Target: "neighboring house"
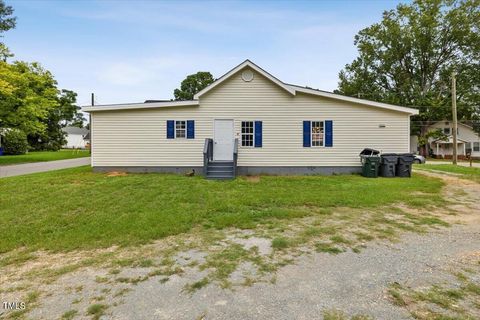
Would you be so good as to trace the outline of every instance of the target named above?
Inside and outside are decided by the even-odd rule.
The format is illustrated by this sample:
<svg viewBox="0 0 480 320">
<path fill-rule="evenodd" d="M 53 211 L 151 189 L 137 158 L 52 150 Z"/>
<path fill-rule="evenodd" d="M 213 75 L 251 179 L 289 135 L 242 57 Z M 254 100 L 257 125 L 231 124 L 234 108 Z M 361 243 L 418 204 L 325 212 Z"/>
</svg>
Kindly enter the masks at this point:
<svg viewBox="0 0 480 320">
<path fill-rule="evenodd" d="M 429 148 L 435 157 L 444 158 L 451 158 L 453 153 L 453 139 L 452 135 L 453 125 L 452 121 L 443 120 L 430 125 L 428 131 L 436 130 L 440 130 L 446 135 L 446 139 L 434 139 L 430 138 L 428 142 Z M 473 158 L 480 158 L 480 136 L 474 131 L 472 127 L 461 123 L 459 123 L 457 129 L 457 154 L 461 157 L 465 157 L 469 152 Z M 415 136 L 411 136 L 411 146 L 412 152 L 417 152 L 419 147 L 418 144 L 418 138 Z"/>
<path fill-rule="evenodd" d="M 69 148 L 84 149 L 86 146 L 86 142 L 85 137 L 89 134 L 89 130 L 85 128 L 81 128 L 77 127 L 68 126 L 64 128 L 62 128 L 62 131 L 67 134 L 66 135 L 65 137 L 67 142 L 63 146 L 63 148 Z"/>
<path fill-rule="evenodd" d="M 87 148 L 91 147 L 90 146 L 90 131 L 84 136 L 85 146 Z"/>
<path fill-rule="evenodd" d="M 84 107 L 83 110 L 91 114 L 92 167 L 97 171 L 122 170 L 137 172 L 183 172 L 194 169 L 198 172 L 207 172 L 209 177 L 227 177 L 233 174 L 294 174 L 343 173 L 358 172 L 360 168 L 359 154 L 365 146 L 387 152 L 409 152 L 410 116 L 419 113 L 414 109 L 359 99 L 284 83 L 250 61 L 246 60 L 194 96 L 194 100 L 108 105 Z"/>
</svg>

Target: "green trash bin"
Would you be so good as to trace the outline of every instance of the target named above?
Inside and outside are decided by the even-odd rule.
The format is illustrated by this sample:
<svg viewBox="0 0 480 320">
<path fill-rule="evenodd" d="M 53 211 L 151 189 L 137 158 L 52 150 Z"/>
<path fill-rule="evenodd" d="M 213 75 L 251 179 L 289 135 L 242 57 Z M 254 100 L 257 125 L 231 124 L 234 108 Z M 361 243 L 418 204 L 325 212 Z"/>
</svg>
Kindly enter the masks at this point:
<svg viewBox="0 0 480 320">
<path fill-rule="evenodd" d="M 361 158 L 362 166 L 362 176 L 372 178 L 377 178 L 378 176 L 378 171 L 380 163 L 381 158 L 378 156 L 363 156 L 362 154 Z"/>
</svg>

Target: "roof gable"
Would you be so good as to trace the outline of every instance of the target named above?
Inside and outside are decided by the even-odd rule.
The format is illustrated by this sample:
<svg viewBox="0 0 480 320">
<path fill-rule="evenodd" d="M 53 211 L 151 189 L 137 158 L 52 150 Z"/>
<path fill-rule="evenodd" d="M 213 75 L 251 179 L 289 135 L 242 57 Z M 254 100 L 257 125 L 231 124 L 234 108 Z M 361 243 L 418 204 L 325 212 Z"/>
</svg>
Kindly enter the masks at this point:
<svg viewBox="0 0 480 320">
<path fill-rule="evenodd" d="M 294 96 L 299 92 L 316 96 L 367 106 L 401 112 L 411 115 L 419 114 L 419 110 L 415 109 L 373 101 L 346 96 L 325 91 L 318 90 L 294 85 L 283 82 L 249 60 L 246 60 L 229 71 L 201 91 L 194 95 L 194 100 L 182 101 L 157 101 L 145 103 L 109 105 L 97 106 L 89 106 L 83 107 L 83 111 L 87 112 L 98 111 L 137 109 L 190 106 L 199 106 L 199 98 L 231 77 L 243 69 L 249 68 L 261 75 L 283 90 Z"/>
<path fill-rule="evenodd" d="M 214 82 L 196 94 L 194 96 L 194 100 L 198 99 L 202 96 L 234 75 L 241 70 L 249 67 L 269 80 L 284 90 L 293 95 L 295 95 L 295 89 L 292 88 L 278 79 L 249 60 L 245 60 L 244 62 L 229 71 Z"/>
</svg>

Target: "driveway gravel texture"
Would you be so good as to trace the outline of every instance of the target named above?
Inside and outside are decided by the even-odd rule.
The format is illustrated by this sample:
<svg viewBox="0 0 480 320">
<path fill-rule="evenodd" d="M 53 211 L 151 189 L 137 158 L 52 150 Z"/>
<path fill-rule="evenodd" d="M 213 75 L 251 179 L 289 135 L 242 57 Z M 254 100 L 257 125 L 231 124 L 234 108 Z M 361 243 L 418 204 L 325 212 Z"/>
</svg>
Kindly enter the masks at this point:
<svg viewBox="0 0 480 320">
<path fill-rule="evenodd" d="M 120 281 L 112 282 L 105 279 L 114 271 L 89 267 L 65 274 L 51 283 L 44 283 L 36 289 L 43 293 L 32 311 L 27 314 L 29 319 L 49 319 L 58 318 L 70 311 L 74 319 L 90 319 L 97 316 L 84 311 L 93 304 L 104 305 L 106 309 L 103 315 L 97 315 L 100 319 L 321 319 L 325 310 L 340 310 L 349 316 L 357 314 L 369 316 L 375 319 L 413 319 L 407 309 L 394 305 L 388 293 L 389 285 L 396 282 L 409 287 L 422 287 L 438 283 L 455 281 L 454 271 L 461 267 L 462 257 L 480 253 L 480 184 L 450 175 L 428 172 L 422 174 L 443 178 L 446 182 L 443 192 L 446 197 L 456 201 L 454 207 L 458 214 L 446 217 L 452 227 L 441 227 L 423 234 L 405 233 L 397 242 L 373 241 L 359 253 L 349 251 L 334 255 L 327 253 L 308 253 L 295 258 L 295 262 L 282 267 L 277 271 L 271 281 L 264 281 L 225 289 L 213 282 L 191 292 L 184 289 L 187 285 L 202 279 L 208 271 L 194 268 L 185 268 L 183 273 L 172 273 L 168 278 L 162 275 L 140 279 L 145 273 L 145 266 L 124 269 L 115 271 L 117 277 L 133 278 L 140 277 L 134 284 Z M 189 250 L 175 255 L 175 261 L 182 266 L 203 261 L 206 257 L 201 251 Z M 243 237 L 238 243 L 243 246 L 251 246 L 258 242 L 259 250 L 266 254 L 271 251 L 267 239 Z M 253 271 L 249 263 L 243 263 L 231 277 L 235 280 Z M 15 292 L 0 292 L 4 301 L 19 299 Z"/>
</svg>

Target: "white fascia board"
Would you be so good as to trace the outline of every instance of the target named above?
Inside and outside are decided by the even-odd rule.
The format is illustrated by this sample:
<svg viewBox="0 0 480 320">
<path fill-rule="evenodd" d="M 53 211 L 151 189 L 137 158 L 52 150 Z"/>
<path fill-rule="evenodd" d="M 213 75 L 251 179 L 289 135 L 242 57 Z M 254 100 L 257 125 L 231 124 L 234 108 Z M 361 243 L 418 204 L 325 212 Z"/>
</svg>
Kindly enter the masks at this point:
<svg viewBox="0 0 480 320">
<path fill-rule="evenodd" d="M 408 113 L 408 114 L 415 115 L 419 114 L 419 110 L 411 108 L 404 107 L 388 104 L 373 101 L 351 97 L 341 95 L 312 89 L 299 87 L 291 85 L 289 86 L 296 89 L 296 91 L 315 95 L 333 99 L 365 105 L 370 106 L 391 110 Z"/>
<path fill-rule="evenodd" d="M 255 64 L 249 60 L 247 60 L 242 63 L 225 74 L 219 78 L 214 82 L 205 88 L 194 95 L 194 99 L 197 99 L 226 80 L 239 71 L 246 67 L 249 67 L 258 73 L 262 75 L 277 85 L 291 94 L 294 95 L 296 90 L 290 86 L 287 85 Z"/>
<path fill-rule="evenodd" d="M 190 106 L 198 106 L 200 101 L 192 100 L 187 101 L 172 101 L 162 102 L 142 103 L 122 104 L 102 105 L 90 106 L 86 106 L 82 107 L 82 111 L 87 112 L 107 111 L 116 110 L 144 109 L 159 108 L 175 107 Z"/>
</svg>

